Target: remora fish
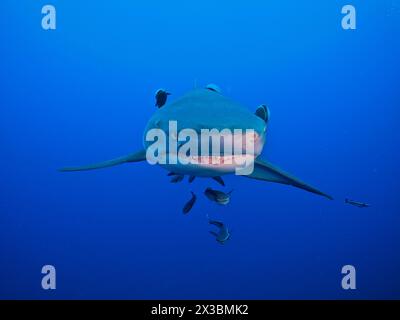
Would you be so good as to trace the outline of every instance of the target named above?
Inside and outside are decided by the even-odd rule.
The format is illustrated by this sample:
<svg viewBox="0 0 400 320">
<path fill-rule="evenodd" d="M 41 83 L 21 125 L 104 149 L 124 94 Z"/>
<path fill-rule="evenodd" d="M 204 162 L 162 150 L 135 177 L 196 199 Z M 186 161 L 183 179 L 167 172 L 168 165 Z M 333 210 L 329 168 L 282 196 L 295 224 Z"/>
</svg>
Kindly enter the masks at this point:
<svg viewBox="0 0 400 320">
<path fill-rule="evenodd" d="M 216 241 L 222 244 L 223 244 L 228 240 L 229 240 L 231 235 L 227 227 L 224 223 L 217 221 L 213 220 L 209 220 L 209 224 L 214 225 L 219 229 L 217 233 L 213 231 L 210 231 L 210 235 L 211 233 L 216 239 Z"/>
</svg>

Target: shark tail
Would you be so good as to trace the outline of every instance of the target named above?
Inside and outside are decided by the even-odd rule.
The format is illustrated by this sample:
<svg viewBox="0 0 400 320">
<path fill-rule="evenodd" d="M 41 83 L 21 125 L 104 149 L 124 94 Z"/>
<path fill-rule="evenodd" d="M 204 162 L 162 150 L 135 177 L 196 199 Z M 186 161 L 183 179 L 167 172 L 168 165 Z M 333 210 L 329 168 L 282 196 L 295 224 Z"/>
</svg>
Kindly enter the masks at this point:
<svg viewBox="0 0 400 320">
<path fill-rule="evenodd" d="M 84 166 L 76 167 L 67 167 L 59 169 L 59 171 L 64 172 L 85 171 L 105 168 L 114 166 L 130 162 L 137 162 L 144 161 L 146 158 L 146 150 L 142 150 L 125 156 L 110 160 L 102 162 Z"/>
</svg>

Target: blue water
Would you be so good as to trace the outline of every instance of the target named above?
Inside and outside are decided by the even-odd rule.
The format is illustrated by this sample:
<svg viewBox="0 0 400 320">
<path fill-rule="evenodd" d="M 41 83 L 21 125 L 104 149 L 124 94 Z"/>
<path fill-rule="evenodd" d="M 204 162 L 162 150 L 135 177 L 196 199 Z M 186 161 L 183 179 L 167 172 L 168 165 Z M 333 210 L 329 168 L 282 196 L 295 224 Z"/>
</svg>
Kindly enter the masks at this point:
<svg viewBox="0 0 400 320">
<path fill-rule="evenodd" d="M 41 8 L 47 1 L 2 0 L 0 27 L 0 298 L 69 298 L 190 299 L 311 299 L 400 298 L 400 255 L 399 169 L 400 151 L 399 112 L 400 1 L 351 0 L 357 11 L 357 30 L 341 29 L 341 9 L 348 1 L 155 1 L 103 1 L 53 0 L 57 13 L 57 30 L 44 31 L 41 27 Z M 218 207 L 200 195 L 207 186 L 218 187 L 213 181 L 199 178 L 192 186 L 185 182 L 171 185 L 164 169 L 143 163 L 132 164 L 91 172 L 61 173 L 56 170 L 62 166 L 86 164 L 127 154 L 141 148 L 144 127 L 154 111 L 154 91 L 165 86 L 175 99 L 196 86 L 203 86 L 210 82 L 217 83 L 226 95 L 244 104 L 253 111 L 263 102 L 271 108 L 271 119 L 263 157 L 335 197 L 333 201 L 290 187 L 232 176 L 226 177 L 227 190 L 235 189 L 231 203 L 226 207 Z M 207 214 L 226 223 L 232 229 L 232 238 L 225 246 L 219 245 L 208 232 Z M 357 289 L 345 291 L 341 288 L 342 265 L 354 265 L 357 271 Z M 57 290 L 41 289 L 41 267 L 54 264 L 57 272 Z M 190 189 L 198 193 L 199 201 L 187 217 L 182 214 L 182 207 L 190 197 Z M 369 203 L 371 208 L 361 209 L 342 203 L 346 197 Z"/>
</svg>

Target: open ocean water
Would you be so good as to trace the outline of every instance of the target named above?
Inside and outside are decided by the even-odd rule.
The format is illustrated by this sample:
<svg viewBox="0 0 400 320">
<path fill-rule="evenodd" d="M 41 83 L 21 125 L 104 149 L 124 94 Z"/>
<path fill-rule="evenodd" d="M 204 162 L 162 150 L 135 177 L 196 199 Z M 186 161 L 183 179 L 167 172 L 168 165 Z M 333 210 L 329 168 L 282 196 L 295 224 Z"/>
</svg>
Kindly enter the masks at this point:
<svg viewBox="0 0 400 320">
<path fill-rule="evenodd" d="M 0 299 L 23 299 L 385 299 L 400 299 L 400 230 L 399 193 L 400 127 L 400 1 L 363 0 L 339 1 L 276 1 L 143 1 L 1 0 L 0 13 Z M 222 207 L 208 201 L 202 194 L 206 187 L 220 188 L 211 179 L 198 179 L 190 185 L 186 181 L 171 185 L 164 169 L 141 162 L 90 172 L 62 173 L 57 170 L 64 166 L 86 164 L 121 156 L 140 149 L 146 123 L 155 111 L 154 93 L 160 86 L 170 90 L 170 102 L 196 86 L 201 87 L 215 82 L 226 95 L 248 107 L 253 112 L 260 103 L 269 105 L 271 115 L 263 157 L 305 181 L 334 196 L 334 202 L 292 187 L 233 176 L 225 176 L 226 191 L 234 189 L 230 205 Z M 233 234 L 225 245 L 218 244 L 209 233 L 207 215 L 228 225 Z M 356 30 L 343 30 L 341 8 L 348 3 L 356 7 Z M 56 30 L 43 30 L 41 7 L 51 3 L 56 9 Z M 52 265 L 56 268 L 57 290 L 42 290 L 43 265 Z M 341 269 L 346 265 L 355 266 L 357 286 L 356 290 L 343 290 Z M 193 190 L 199 198 L 190 215 L 182 215 L 182 208 Z M 361 209 L 344 203 L 345 197 L 368 203 L 372 207 Z"/>
</svg>

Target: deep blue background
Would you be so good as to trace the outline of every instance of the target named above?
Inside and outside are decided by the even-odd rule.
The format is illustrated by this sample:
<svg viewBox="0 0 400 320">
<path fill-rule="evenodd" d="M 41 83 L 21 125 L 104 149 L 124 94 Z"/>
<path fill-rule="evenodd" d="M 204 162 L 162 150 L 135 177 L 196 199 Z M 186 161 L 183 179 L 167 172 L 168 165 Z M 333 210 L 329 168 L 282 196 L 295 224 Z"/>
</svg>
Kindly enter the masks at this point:
<svg viewBox="0 0 400 320">
<path fill-rule="evenodd" d="M 348 1 L 140 1 L 51 1 L 57 7 L 57 31 L 44 31 L 41 27 L 41 8 L 47 1 L 0 0 L 0 298 L 257 298 L 341 298 L 400 298 L 399 129 L 399 110 L 400 2 L 376 0 L 351 1 L 357 8 L 357 31 L 344 31 L 341 27 L 341 9 Z M 195 184 L 171 185 L 165 171 L 142 162 L 98 171 L 66 174 L 57 172 L 57 168 L 67 165 L 79 165 L 127 154 L 140 148 L 145 123 L 154 111 L 154 91 L 160 87 L 168 88 L 175 98 L 193 88 L 195 81 L 199 85 L 216 82 L 226 94 L 254 110 L 261 103 L 269 104 L 272 114 L 264 156 L 274 163 L 335 197 L 333 202 L 298 189 L 231 176 L 226 178 L 229 188 L 235 189 L 231 204 L 221 209 L 200 196 L 206 186 L 217 186 L 210 180 L 196 180 Z M 208 233 L 206 214 L 225 222 L 232 228 L 232 240 L 224 246 L 219 246 Z M 57 290 L 48 292 L 41 289 L 41 266 L 52 263 L 57 269 Z M 350 263 L 357 268 L 357 291 L 341 290 L 341 267 Z M 182 216 L 181 207 L 190 197 L 190 189 L 199 193 L 199 200 L 190 215 Z M 345 196 L 373 204 L 371 208 L 363 210 L 342 203 Z"/>
</svg>

